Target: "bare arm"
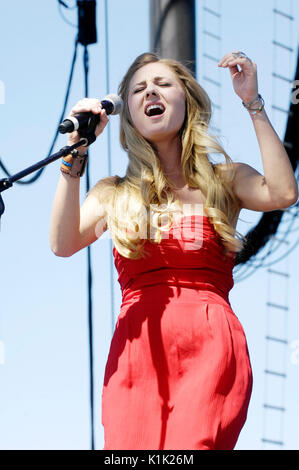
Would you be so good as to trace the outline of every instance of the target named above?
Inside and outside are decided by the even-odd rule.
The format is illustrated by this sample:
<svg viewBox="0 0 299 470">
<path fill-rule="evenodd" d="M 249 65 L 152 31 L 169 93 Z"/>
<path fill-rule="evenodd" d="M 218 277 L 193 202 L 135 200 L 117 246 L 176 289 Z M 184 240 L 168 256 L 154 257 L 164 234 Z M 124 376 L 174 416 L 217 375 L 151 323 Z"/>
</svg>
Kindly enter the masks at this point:
<svg viewBox="0 0 299 470">
<path fill-rule="evenodd" d="M 260 113 L 252 117 L 253 122 L 260 149 L 264 172 L 264 176 L 249 165 L 239 162 L 234 164 L 236 168 L 236 175 L 234 183 L 234 191 L 240 200 L 243 208 L 251 210 L 265 212 L 288 208 L 297 202 L 298 196 L 298 185 L 287 153 L 283 145 L 272 126 L 264 110 Z"/>
<path fill-rule="evenodd" d="M 283 145 L 271 124 L 264 109 L 256 114 L 250 112 L 261 153 L 264 175 L 262 175 L 250 166 L 242 163 L 236 163 L 236 175 L 234 183 L 234 190 L 241 203 L 241 207 L 252 210 L 261 211 L 269 211 L 287 208 L 296 203 L 298 196 L 298 185 L 288 156 Z M 250 103 L 255 100 L 258 94 L 257 65 L 242 53 L 236 52 L 225 55 L 218 65 L 224 68 L 229 68 L 235 92 L 245 103 Z"/>
<path fill-rule="evenodd" d="M 65 174 L 61 174 L 54 200 L 51 217 L 50 228 L 50 246 L 53 252 L 58 256 L 68 257 L 96 240 L 101 234 L 101 230 L 98 224 L 100 220 L 103 216 L 103 212 L 99 206 L 98 200 L 93 196 L 88 196 L 80 210 L 80 178 L 75 178 Z M 97 137 L 103 131 L 108 121 L 105 111 L 101 108 L 100 101 L 95 99 L 85 99 L 78 102 L 71 112 L 71 115 L 81 112 L 91 111 L 101 115 L 101 121 L 96 130 Z M 79 140 L 78 132 L 73 132 L 68 139 L 69 146 Z M 81 154 L 85 154 L 86 148 L 82 147 L 78 149 Z M 104 232 L 104 224 L 102 232 Z"/>
<path fill-rule="evenodd" d="M 264 109 L 260 114 L 251 116 L 259 145 L 263 164 L 265 189 L 276 208 L 285 208 L 295 204 L 298 198 L 298 185 L 287 153 L 282 143 L 270 122 Z"/>
<path fill-rule="evenodd" d="M 79 193 L 80 187 L 80 179 L 70 177 L 64 174 L 61 174 L 55 196 L 52 210 L 50 226 L 50 245 L 53 252 L 59 256 L 70 256 L 75 250 L 75 248 L 78 244 L 79 235 L 80 215 Z"/>
</svg>

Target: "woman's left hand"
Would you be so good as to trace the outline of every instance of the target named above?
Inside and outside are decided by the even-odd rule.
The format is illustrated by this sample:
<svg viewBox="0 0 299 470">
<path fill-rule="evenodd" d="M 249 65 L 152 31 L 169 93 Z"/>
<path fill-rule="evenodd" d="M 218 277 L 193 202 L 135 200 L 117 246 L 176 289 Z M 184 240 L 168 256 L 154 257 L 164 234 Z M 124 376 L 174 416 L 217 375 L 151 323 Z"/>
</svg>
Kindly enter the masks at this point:
<svg viewBox="0 0 299 470">
<path fill-rule="evenodd" d="M 257 68 L 256 64 L 249 59 L 246 55 L 237 51 L 232 53 L 226 54 L 219 63 L 218 66 L 225 68 L 229 67 L 231 75 L 233 85 L 235 92 L 241 99 L 245 103 L 249 103 L 258 97 L 258 92 Z M 238 56 L 236 55 L 241 54 Z M 240 68 L 239 70 L 238 65 Z"/>
</svg>

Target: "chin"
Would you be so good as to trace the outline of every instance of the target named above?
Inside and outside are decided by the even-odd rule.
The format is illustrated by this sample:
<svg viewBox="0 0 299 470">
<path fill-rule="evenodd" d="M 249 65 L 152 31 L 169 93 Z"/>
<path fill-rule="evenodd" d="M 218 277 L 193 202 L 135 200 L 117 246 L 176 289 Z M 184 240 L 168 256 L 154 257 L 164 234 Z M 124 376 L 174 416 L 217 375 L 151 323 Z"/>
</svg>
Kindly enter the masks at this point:
<svg viewBox="0 0 299 470">
<path fill-rule="evenodd" d="M 180 136 L 180 131 L 171 132 L 167 131 L 151 132 L 141 132 L 139 131 L 143 138 L 147 140 L 151 143 L 153 144 L 157 143 L 156 144 L 160 142 L 171 141 Z"/>
</svg>

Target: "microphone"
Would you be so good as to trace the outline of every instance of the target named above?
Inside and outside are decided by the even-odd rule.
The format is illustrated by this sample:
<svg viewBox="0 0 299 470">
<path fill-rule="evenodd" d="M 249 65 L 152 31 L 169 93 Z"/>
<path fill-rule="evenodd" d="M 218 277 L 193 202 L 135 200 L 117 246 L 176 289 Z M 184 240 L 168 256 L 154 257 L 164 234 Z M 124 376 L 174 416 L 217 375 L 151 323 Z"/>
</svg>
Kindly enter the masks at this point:
<svg viewBox="0 0 299 470">
<path fill-rule="evenodd" d="M 59 125 L 58 130 L 61 134 L 68 133 L 79 130 L 88 129 L 91 122 L 93 126 L 95 122 L 97 125 L 100 121 L 100 116 L 95 114 L 91 112 L 83 112 L 67 118 Z M 119 114 L 122 108 L 123 102 L 119 96 L 115 94 L 108 94 L 101 103 L 102 107 L 106 110 L 107 115 L 111 114 L 114 115 Z"/>
</svg>

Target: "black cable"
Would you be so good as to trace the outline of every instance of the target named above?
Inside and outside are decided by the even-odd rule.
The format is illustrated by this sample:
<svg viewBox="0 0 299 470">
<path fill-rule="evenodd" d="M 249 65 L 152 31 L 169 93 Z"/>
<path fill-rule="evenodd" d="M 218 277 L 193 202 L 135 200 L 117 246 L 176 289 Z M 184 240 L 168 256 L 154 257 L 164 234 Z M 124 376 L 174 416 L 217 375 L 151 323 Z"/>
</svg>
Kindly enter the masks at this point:
<svg viewBox="0 0 299 470">
<path fill-rule="evenodd" d="M 235 276 L 235 281 L 240 282 L 246 279 L 252 275 L 260 268 L 268 268 L 273 265 L 281 261 L 285 258 L 297 247 L 299 243 L 299 238 L 294 242 L 293 246 L 284 253 L 278 258 L 265 264 L 265 260 L 270 256 L 277 252 L 282 243 L 281 241 L 276 247 L 272 245 L 274 245 L 275 239 L 269 247 L 267 252 L 260 258 L 256 257 L 251 260 L 248 260 L 245 266 L 248 268 L 243 270 L 239 276 Z M 285 232 L 281 234 L 281 239 L 286 241 L 287 235 L 295 231 L 290 230 L 294 222 L 297 217 L 298 217 L 296 212 L 292 218 L 293 219 L 289 222 L 289 226 Z M 240 269 L 236 270 L 237 274 L 242 270 Z M 250 266 L 253 269 L 250 271 Z M 239 265 L 241 269 L 241 267 L 243 266 Z M 247 274 L 248 270 L 250 272 Z"/>
<path fill-rule="evenodd" d="M 57 139 L 59 133 L 58 128 L 59 124 L 61 123 L 64 117 L 69 97 L 73 76 L 74 69 L 76 61 L 77 54 L 78 41 L 76 37 L 73 56 L 70 73 L 67 86 L 67 89 L 63 106 L 63 109 L 56 128 L 55 134 L 46 158 L 47 158 L 51 155 Z M 46 167 L 44 167 L 35 174 L 32 178 L 27 181 L 16 181 L 17 184 L 26 185 L 32 184 L 39 179 Z M 12 175 L 7 169 L 4 164 L 0 157 L 0 167 L 3 171 L 7 177 L 11 177 Z"/>
<path fill-rule="evenodd" d="M 74 0 L 74 2 L 73 6 L 70 6 L 66 3 L 64 2 L 66 1 L 58 0 L 58 4 L 59 3 L 64 7 L 70 10 L 72 10 L 76 8 L 77 8 L 76 0 Z"/>
<path fill-rule="evenodd" d="M 87 279 L 88 301 L 88 322 L 89 348 L 90 370 L 90 402 L 91 424 L 91 450 L 94 450 L 94 396 L 93 392 L 94 388 L 93 371 L 93 326 L 92 303 L 92 281 L 93 281 L 91 265 L 91 248 L 89 245 L 87 248 Z M 87 46 L 84 46 L 83 62 L 84 70 L 85 93 L 85 97 L 88 97 L 89 93 L 88 86 L 89 58 Z M 89 162 L 87 163 L 86 172 L 86 195 L 90 188 Z"/>
<path fill-rule="evenodd" d="M 91 449 L 94 450 L 94 400 L 93 391 L 94 387 L 93 374 L 93 333 L 92 310 L 92 281 L 91 258 L 91 250 L 89 245 L 87 251 L 88 302 L 88 316 L 89 338 L 90 370 L 90 397 L 91 419 Z M 77 55 L 77 51 L 79 42 L 77 34 L 75 41 L 75 44 L 71 68 L 62 112 L 57 125 L 55 135 L 49 150 L 47 158 L 51 155 L 59 133 L 58 128 L 60 123 L 63 121 L 65 114 L 70 92 Z M 87 46 L 85 46 L 84 49 L 83 62 L 84 68 L 85 96 L 88 97 L 88 80 L 89 62 Z M 45 168 L 43 168 L 35 174 L 34 177 L 27 181 L 16 181 L 16 183 L 26 185 L 32 184 L 39 179 Z M 89 166 L 87 163 L 86 172 L 86 192 L 87 194 L 90 188 Z M 61 5 L 67 8 L 71 8 L 60 0 L 58 0 L 58 8 L 64 20 L 72 26 L 74 26 L 63 17 L 61 10 Z M 8 178 L 12 176 L 9 172 L 0 158 L 0 167 Z"/>
<path fill-rule="evenodd" d="M 93 316 L 92 293 L 93 280 L 91 264 L 91 248 L 89 245 L 87 248 L 87 292 L 88 314 L 88 330 L 89 352 L 89 361 L 90 399 L 90 408 L 91 430 L 91 450 L 94 450 L 94 390 L 93 367 Z M 83 57 L 84 79 L 84 96 L 89 97 L 88 81 L 89 65 L 89 57 L 87 45 L 84 45 Z M 62 13 L 61 6 L 70 9 L 76 8 L 76 3 L 72 8 L 60 0 L 58 0 L 58 10 L 64 21 L 72 27 L 78 27 L 66 19 Z M 85 170 L 86 178 L 86 195 L 90 189 L 90 183 L 89 166 L 88 162 Z M 79 32 L 78 30 L 77 42 L 79 42 Z M 87 148 L 87 154 L 89 153 Z"/>
<path fill-rule="evenodd" d="M 68 6 L 66 3 L 61 0 L 58 0 L 58 10 L 60 15 L 65 23 L 66 23 L 70 26 L 74 28 L 77 28 L 77 25 L 74 24 L 69 21 L 64 15 L 61 8 L 63 7 L 67 9 L 72 10 L 77 7 L 76 3 L 73 7 Z"/>
<path fill-rule="evenodd" d="M 89 352 L 89 361 L 90 399 L 90 408 L 91 430 L 91 450 L 94 450 L 94 390 L 93 367 L 93 318 L 92 291 L 93 279 L 91 265 L 91 248 L 89 245 L 87 248 L 87 292 L 88 314 L 88 330 Z M 89 93 L 88 86 L 89 61 L 88 48 L 85 44 L 83 54 L 84 82 L 85 91 L 83 96 L 88 97 Z M 61 6 L 70 9 L 74 9 L 77 5 L 70 7 L 60 0 L 58 0 L 58 10 L 64 21 L 72 27 L 78 27 L 66 19 L 62 13 Z M 89 164 L 88 162 L 85 170 L 86 178 L 86 195 L 89 191 L 90 185 Z M 78 44 L 78 39 L 79 33 L 76 40 Z M 86 154 L 89 154 L 88 148 L 87 150 Z"/>
</svg>

